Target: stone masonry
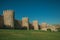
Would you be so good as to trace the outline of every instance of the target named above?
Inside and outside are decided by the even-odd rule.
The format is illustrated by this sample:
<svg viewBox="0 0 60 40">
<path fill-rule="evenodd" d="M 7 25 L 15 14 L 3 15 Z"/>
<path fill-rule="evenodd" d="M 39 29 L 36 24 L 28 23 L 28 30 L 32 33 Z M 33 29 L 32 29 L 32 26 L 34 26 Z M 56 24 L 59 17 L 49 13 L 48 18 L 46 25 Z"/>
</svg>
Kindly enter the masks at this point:
<svg viewBox="0 0 60 40">
<path fill-rule="evenodd" d="M 33 24 L 34 30 L 39 30 L 38 27 L 38 21 L 36 20 L 34 20 L 32 26 Z"/>
<path fill-rule="evenodd" d="M 14 26 L 14 11 L 12 10 L 5 10 L 3 11 L 4 21 L 4 25 L 9 28 L 13 28 Z"/>
<path fill-rule="evenodd" d="M 27 27 L 25 28 L 29 29 L 29 21 L 28 17 L 23 17 L 22 20 L 22 27 Z"/>
<path fill-rule="evenodd" d="M 41 30 L 46 31 L 47 31 L 47 24 L 46 23 L 42 23 L 41 26 Z"/>
</svg>

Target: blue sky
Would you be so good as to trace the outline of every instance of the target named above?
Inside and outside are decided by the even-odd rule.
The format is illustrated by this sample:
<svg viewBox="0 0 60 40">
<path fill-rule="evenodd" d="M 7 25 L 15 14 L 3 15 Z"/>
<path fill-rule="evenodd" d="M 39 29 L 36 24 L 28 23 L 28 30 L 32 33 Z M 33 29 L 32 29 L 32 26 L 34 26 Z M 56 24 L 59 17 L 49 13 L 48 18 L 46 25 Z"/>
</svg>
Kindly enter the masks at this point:
<svg viewBox="0 0 60 40">
<path fill-rule="evenodd" d="M 45 22 L 49 24 L 60 24 L 60 0 L 0 0 L 0 15 L 4 14 L 2 13 L 4 9 L 5 10 L 14 10 L 15 12 L 15 19 L 21 20 L 23 16 L 24 17 L 28 17 L 30 22 L 32 22 L 34 20 L 38 20 L 40 24 L 43 22 Z"/>
</svg>

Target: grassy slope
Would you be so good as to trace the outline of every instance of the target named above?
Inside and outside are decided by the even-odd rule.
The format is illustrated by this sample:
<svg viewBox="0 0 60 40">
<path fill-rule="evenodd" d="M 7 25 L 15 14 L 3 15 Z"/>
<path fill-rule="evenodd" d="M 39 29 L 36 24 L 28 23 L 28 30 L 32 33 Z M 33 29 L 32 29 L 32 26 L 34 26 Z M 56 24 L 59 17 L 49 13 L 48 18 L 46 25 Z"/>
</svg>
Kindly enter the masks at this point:
<svg viewBox="0 0 60 40">
<path fill-rule="evenodd" d="M 31 31 L 23 30 L 5 30 L 7 29 L 3 30 L 5 29 L 0 29 L 0 40 L 60 40 L 60 32 L 47 32 L 35 31 L 29 30 Z"/>
</svg>

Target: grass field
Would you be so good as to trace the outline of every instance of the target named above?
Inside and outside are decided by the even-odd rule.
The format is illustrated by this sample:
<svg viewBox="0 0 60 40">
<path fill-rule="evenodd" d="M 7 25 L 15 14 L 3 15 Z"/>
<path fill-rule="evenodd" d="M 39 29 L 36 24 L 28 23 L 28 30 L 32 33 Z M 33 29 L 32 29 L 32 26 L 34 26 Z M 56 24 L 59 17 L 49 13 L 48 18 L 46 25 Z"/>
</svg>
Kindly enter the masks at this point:
<svg viewBox="0 0 60 40">
<path fill-rule="evenodd" d="M 31 30 L 27 31 L 28 30 L 12 30 L 4 29 L 0 29 L 0 40 L 60 40 L 60 32 L 48 32 L 36 31 Z"/>
</svg>

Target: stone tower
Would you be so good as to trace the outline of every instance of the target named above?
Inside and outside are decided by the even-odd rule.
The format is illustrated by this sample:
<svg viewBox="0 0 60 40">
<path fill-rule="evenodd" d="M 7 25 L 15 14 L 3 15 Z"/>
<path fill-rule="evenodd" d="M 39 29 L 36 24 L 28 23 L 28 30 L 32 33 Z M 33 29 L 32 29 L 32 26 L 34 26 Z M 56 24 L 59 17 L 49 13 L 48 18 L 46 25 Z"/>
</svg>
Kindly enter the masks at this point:
<svg viewBox="0 0 60 40">
<path fill-rule="evenodd" d="M 34 20 L 32 26 L 33 24 L 34 30 L 38 30 L 39 29 L 38 26 L 38 21 L 36 20 Z"/>
<path fill-rule="evenodd" d="M 4 21 L 4 25 L 8 28 L 14 28 L 14 11 L 12 10 L 4 10 L 3 13 Z"/>
<path fill-rule="evenodd" d="M 53 26 L 49 29 L 51 29 L 51 31 L 58 31 L 55 26 Z"/>
<path fill-rule="evenodd" d="M 48 25 L 47 29 L 49 29 L 53 32 L 54 31 L 58 31 L 55 26 L 51 25 Z"/>
<path fill-rule="evenodd" d="M 22 27 L 24 27 L 28 29 L 29 31 L 29 21 L 28 17 L 23 17 L 22 20 Z"/>
<path fill-rule="evenodd" d="M 42 23 L 41 26 L 41 30 L 46 31 L 47 31 L 47 24 L 46 23 Z"/>
</svg>

